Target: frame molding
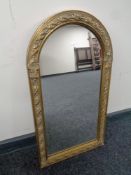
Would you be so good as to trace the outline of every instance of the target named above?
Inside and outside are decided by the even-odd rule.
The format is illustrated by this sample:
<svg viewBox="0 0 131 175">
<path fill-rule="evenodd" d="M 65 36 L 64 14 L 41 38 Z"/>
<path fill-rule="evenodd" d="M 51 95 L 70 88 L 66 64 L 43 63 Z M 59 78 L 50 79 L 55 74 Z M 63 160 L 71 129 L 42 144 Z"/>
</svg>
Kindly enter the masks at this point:
<svg viewBox="0 0 131 175">
<path fill-rule="evenodd" d="M 31 40 L 28 48 L 27 57 L 27 67 L 31 94 L 33 111 L 35 124 L 36 135 L 38 147 L 40 163 L 41 168 L 45 167 L 73 156 L 81 153 L 95 148 L 104 144 L 105 127 L 107 108 L 110 81 L 112 61 L 112 46 L 109 34 L 103 25 L 100 21 L 90 14 L 86 12 L 75 10 L 71 10 L 69 11 L 64 11 L 57 14 L 51 17 L 41 24 L 35 32 Z M 97 138 L 94 140 L 60 151 L 54 154 L 48 155 L 47 154 L 46 140 L 45 131 L 44 110 L 43 103 L 41 86 L 40 73 L 39 58 L 41 50 L 44 44 L 48 38 L 54 31 L 63 26 L 68 24 L 74 24 L 82 26 L 92 31 L 97 37 L 100 43 L 102 50 L 103 56 L 101 74 L 101 86 L 100 90 L 99 109 L 98 119 L 97 134 Z"/>
</svg>

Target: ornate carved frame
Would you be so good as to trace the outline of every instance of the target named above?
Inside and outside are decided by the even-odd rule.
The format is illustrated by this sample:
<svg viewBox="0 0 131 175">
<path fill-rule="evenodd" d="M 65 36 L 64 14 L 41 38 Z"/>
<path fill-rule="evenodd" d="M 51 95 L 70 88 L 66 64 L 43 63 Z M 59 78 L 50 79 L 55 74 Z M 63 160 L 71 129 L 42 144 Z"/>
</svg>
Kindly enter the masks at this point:
<svg viewBox="0 0 131 175">
<path fill-rule="evenodd" d="M 64 11 L 55 15 L 51 17 L 41 24 L 35 32 L 31 40 L 28 48 L 27 59 L 27 65 L 29 81 L 31 94 L 33 111 L 35 124 L 37 143 L 38 143 L 38 147 L 40 163 L 41 168 L 45 167 L 73 156 L 81 153 L 95 148 L 104 144 L 104 140 L 105 126 L 107 107 L 109 90 L 111 71 L 112 59 L 112 46 L 110 38 L 108 33 L 103 25 L 100 21 L 90 14 L 86 12 L 75 10 L 68 11 Z M 66 25 L 68 24 L 76 24 L 84 27 L 92 31 L 96 35 L 100 42 L 102 48 L 103 58 L 102 65 L 101 82 L 101 86 L 99 104 L 99 111 L 98 120 L 97 135 L 96 139 L 90 141 L 64 150 L 51 155 L 47 155 L 46 139 L 45 134 L 45 130 L 44 111 L 42 95 L 40 75 L 39 56 L 42 48 L 44 44 L 48 38 L 54 31 L 62 26 Z"/>
</svg>

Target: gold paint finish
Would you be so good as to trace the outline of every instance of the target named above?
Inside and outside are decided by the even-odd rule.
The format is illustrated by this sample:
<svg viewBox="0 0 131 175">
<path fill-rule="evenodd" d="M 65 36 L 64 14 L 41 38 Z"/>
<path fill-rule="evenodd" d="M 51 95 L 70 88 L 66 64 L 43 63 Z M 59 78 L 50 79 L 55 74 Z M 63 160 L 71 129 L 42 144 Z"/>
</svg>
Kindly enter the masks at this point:
<svg viewBox="0 0 131 175">
<path fill-rule="evenodd" d="M 110 81 L 112 61 L 112 47 L 110 38 L 108 33 L 103 25 L 100 21 L 90 14 L 86 12 L 75 10 L 71 10 L 69 11 L 64 11 L 55 15 L 51 17 L 41 24 L 35 32 L 31 40 L 28 48 L 27 59 L 27 65 L 29 81 L 31 94 L 33 111 L 34 117 L 36 134 L 39 154 L 40 164 L 41 168 L 45 167 L 50 165 L 68 158 L 93 149 L 104 144 L 105 127 L 107 108 Z M 95 34 L 99 41 L 101 45 L 103 56 L 102 60 L 101 77 L 101 84 L 99 104 L 99 110 L 97 130 L 97 138 L 82 144 L 74 146 L 68 149 L 63 150 L 51 155 L 47 156 L 47 149 L 46 145 L 44 111 L 42 95 L 40 75 L 39 56 L 42 48 L 44 44 L 50 35 L 57 29 L 68 24 L 76 24 L 84 27 L 90 30 Z"/>
</svg>

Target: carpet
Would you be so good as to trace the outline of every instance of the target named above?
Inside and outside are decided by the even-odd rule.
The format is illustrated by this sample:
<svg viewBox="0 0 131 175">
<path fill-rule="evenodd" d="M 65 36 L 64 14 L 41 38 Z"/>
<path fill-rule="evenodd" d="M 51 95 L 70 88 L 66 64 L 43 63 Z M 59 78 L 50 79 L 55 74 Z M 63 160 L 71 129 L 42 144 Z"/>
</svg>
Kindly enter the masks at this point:
<svg viewBox="0 0 131 175">
<path fill-rule="evenodd" d="M 56 164 L 44 169 L 40 169 L 38 163 L 38 159 L 36 145 L 31 145 L 33 146 L 22 148 L 24 149 L 14 151 L 6 154 L 0 155 L 0 175 L 131 175 L 131 112 L 127 112 L 124 114 L 119 114 L 113 117 L 108 117 L 107 124 L 106 134 L 105 145 L 94 150 L 90 151 Z"/>
<path fill-rule="evenodd" d="M 100 84 L 100 70 L 95 71 L 85 71 L 77 73 L 71 73 L 59 75 L 55 75 L 47 77 L 42 78 L 42 88 L 44 100 L 45 114 L 46 132 L 48 148 L 48 154 L 53 153 L 70 147 L 96 138 L 97 125 L 98 113 L 99 100 Z"/>
</svg>

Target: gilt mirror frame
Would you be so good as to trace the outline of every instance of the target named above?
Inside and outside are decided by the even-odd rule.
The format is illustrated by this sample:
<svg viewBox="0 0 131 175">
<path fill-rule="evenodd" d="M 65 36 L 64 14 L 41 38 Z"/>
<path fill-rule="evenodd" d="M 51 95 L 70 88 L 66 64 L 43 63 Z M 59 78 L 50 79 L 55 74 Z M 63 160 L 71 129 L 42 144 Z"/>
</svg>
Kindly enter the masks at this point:
<svg viewBox="0 0 131 175">
<path fill-rule="evenodd" d="M 36 135 L 38 147 L 40 167 L 42 168 L 63 160 L 79 154 L 93 149 L 104 144 L 105 127 L 107 108 L 109 91 L 111 71 L 113 53 L 112 52 L 112 46 L 109 34 L 101 22 L 97 18 L 90 14 L 86 12 L 77 10 L 70 10 L 68 11 L 64 11 L 57 14 L 49 18 L 38 27 L 33 36 L 31 40 L 28 48 L 27 57 L 27 67 L 29 80 L 30 88 L 32 103 L 34 118 Z M 46 139 L 45 124 L 45 120 L 43 103 L 42 94 L 40 74 L 40 70 L 39 59 L 41 50 L 44 44 L 48 38 L 53 32 L 59 28 L 69 24 L 74 24 L 82 26 L 93 32 L 99 40 L 102 50 L 102 56 L 101 79 L 100 91 L 99 102 L 99 111 L 98 115 L 97 134 L 96 139 L 69 148 L 55 153 L 53 154 L 47 155 Z"/>
</svg>

